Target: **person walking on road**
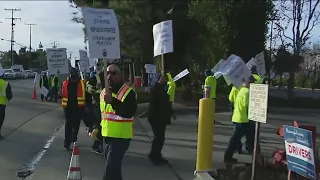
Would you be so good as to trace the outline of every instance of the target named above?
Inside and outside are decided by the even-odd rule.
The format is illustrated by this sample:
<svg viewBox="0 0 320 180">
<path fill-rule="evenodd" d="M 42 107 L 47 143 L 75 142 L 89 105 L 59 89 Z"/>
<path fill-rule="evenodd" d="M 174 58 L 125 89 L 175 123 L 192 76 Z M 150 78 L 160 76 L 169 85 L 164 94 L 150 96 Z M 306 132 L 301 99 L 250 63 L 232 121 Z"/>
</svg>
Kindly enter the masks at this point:
<svg viewBox="0 0 320 180">
<path fill-rule="evenodd" d="M 59 89 L 59 80 L 57 76 L 56 75 L 52 75 L 51 78 L 50 82 L 51 86 L 51 94 L 50 101 L 52 101 L 57 102 L 57 98 Z"/>
<path fill-rule="evenodd" d="M 44 87 L 49 91 L 50 90 L 49 87 L 49 82 L 48 78 L 46 74 L 43 74 L 40 79 L 39 85 L 41 90 L 43 86 Z M 41 101 L 45 100 L 43 99 L 48 100 L 48 95 L 50 94 L 47 94 L 47 96 L 44 96 L 41 92 Z"/>
<path fill-rule="evenodd" d="M 1 131 L 5 117 L 6 106 L 9 100 L 10 101 L 12 99 L 13 95 L 11 89 L 11 87 L 9 83 L 3 79 L 3 72 L 0 72 L 1 73 L 0 76 L 0 140 L 4 139 L 4 138 L 1 133 Z"/>
<path fill-rule="evenodd" d="M 71 150 L 71 143 L 77 141 L 77 137 L 80 126 L 81 120 L 82 118 L 84 121 L 86 126 L 90 128 L 89 123 L 85 121 L 85 81 L 80 79 L 80 76 L 78 70 L 74 68 L 71 68 L 70 73 L 70 75 L 67 80 L 64 81 L 62 87 L 62 105 L 64 112 L 66 122 L 65 125 L 65 131 L 64 148 L 68 150 Z"/>
<path fill-rule="evenodd" d="M 89 95 L 91 99 L 90 98 L 91 103 L 87 105 L 90 112 L 91 116 L 95 121 L 94 129 L 92 133 L 94 133 L 92 135 L 95 139 L 94 143 L 93 143 L 91 151 L 94 153 L 99 154 L 103 154 L 103 139 L 101 133 L 101 124 L 100 126 L 101 121 L 100 100 L 100 94 L 102 90 L 103 87 L 105 86 L 104 81 L 104 76 L 103 71 L 102 72 L 99 68 L 96 73 L 92 73 L 91 77 L 87 83 L 86 87 Z"/>
<path fill-rule="evenodd" d="M 167 84 L 168 86 L 168 90 L 167 92 L 169 96 L 169 103 L 171 110 L 171 115 L 169 124 L 171 124 L 171 118 L 175 120 L 176 118 L 175 114 L 174 113 L 173 107 L 173 103 L 175 99 L 176 85 L 176 83 L 174 82 L 172 77 L 170 73 L 166 73 L 168 80 Z"/>
<path fill-rule="evenodd" d="M 113 64 L 111 64 L 106 68 L 107 78 L 109 89 L 103 89 L 100 95 L 101 125 L 101 132 L 105 146 L 104 153 L 104 157 L 106 162 L 105 171 L 103 178 L 103 180 L 122 180 L 122 175 L 121 171 L 122 165 L 122 161 L 125 154 L 129 147 L 131 140 L 133 136 L 133 126 L 134 116 L 136 112 L 137 106 L 136 94 L 134 90 L 129 86 L 125 84 L 121 76 L 121 71 L 119 67 Z"/>
<path fill-rule="evenodd" d="M 161 165 L 167 163 L 168 161 L 163 157 L 161 152 L 165 141 L 165 136 L 166 126 L 170 123 L 171 113 L 171 109 L 170 105 L 169 96 L 166 91 L 166 86 L 168 81 L 168 77 L 164 74 L 154 86 L 152 90 L 151 91 L 151 97 L 149 105 L 148 116 L 148 120 L 152 128 L 152 129 L 154 136 L 152 143 L 151 150 L 148 157 L 153 163 L 157 165 Z"/>
<path fill-rule="evenodd" d="M 250 83 L 253 82 L 252 78 L 247 78 L 244 82 L 243 86 L 240 88 L 237 94 L 236 98 L 234 102 L 234 111 L 232 116 L 232 120 L 234 128 L 234 131 L 229 141 L 228 147 L 227 148 L 224 154 L 224 161 L 227 163 L 236 163 L 237 159 L 233 158 L 233 156 L 234 152 L 238 149 L 240 144 L 241 144 L 241 140 L 243 136 L 246 136 L 246 142 L 247 146 L 246 148 L 250 154 L 253 152 L 253 143 L 254 137 L 252 136 L 251 129 L 251 124 L 249 121 L 248 117 L 249 95 L 249 91 Z"/>
</svg>

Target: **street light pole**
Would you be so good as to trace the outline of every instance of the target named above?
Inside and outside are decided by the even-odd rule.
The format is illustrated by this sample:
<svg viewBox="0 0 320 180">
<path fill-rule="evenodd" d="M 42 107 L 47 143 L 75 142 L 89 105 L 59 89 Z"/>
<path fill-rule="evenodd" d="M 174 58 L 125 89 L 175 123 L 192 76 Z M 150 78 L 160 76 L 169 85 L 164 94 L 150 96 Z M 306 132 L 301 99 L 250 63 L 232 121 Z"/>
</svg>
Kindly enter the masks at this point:
<svg viewBox="0 0 320 180">
<path fill-rule="evenodd" d="M 30 37 L 29 42 L 29 52 L 31 52 L 32 48 L 32 26 L 36 25 L 38 25 L 33 23 L 29 24 L 26 23 L 24 24 L 29 26 L 29 31 L 30 35 L 29 33 L 30 36 L 29 39 Z"/>
</svg>

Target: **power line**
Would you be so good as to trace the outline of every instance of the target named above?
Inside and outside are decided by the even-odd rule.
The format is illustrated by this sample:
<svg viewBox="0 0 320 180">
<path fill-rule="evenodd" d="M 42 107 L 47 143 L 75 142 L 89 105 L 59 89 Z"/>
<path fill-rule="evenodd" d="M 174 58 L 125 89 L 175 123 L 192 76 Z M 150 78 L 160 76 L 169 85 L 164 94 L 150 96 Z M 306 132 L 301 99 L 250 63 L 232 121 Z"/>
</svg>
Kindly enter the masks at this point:
<svg viewBox="0 0 320 180">
<path fill-rule="evenodd" d="M 4 10 L 9 11 L 11 11 L 11 18 L 4 18 L 7 19 L 11 19 L 11 64 L 14 65 L 14 61 L 13 56 L 14 58 L 13 54 L 14 56 L 13 52 L 14 34 L 14 25 L 15 27 L 14 21 L 17 20 L 21 20 L 21 18 L 16 18 L 14 17 L 14 13 L 17 11 L 21 11 L 21 9 L 9 9 L 5 8 Z"/>
<path fill-rule="evenodd" d="M 24 45 L 15 41 L 13 41 L 13 43 L 25 48 L 26 47 L 28 47 Z M 5 39 L 4 38 L 0 38 L 0 40 L 7 41 L 7 42 L 11 42 L 11 40 Z"/>
<path fill-rule="evenodd" d="M 34 23 L 27 24 L 27 23 L 24 24 L 29 26 L 30 39 L 29 40 L 29 52 L 31 52 L 32 48 L 32 26 L 38 25 Z"/>
</svg>

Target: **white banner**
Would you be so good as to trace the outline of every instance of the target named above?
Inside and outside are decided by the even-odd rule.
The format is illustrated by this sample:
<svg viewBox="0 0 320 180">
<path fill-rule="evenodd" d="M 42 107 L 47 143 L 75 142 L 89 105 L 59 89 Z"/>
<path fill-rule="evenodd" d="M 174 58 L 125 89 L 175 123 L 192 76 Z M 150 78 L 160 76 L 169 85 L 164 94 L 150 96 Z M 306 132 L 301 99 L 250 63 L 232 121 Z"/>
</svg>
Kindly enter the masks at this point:
<svg viewBox="0 0 320 180">
<path fill-rule="evenodd" d="M 173 52 L 173 39 L 172 24 L 172 20 L 167 20 L 169 21 L 164 21 L 154 25 L 153 28 L 154 49 L 154 57 L 155 57 L 159 55 Z"/>
<path fill-rule="evenodd" d="M 266 70 L 265 65 L 264 52 L 262 52 L 258 54 L 254 57 L 256 58 L 252 58 L 247 62 L 246 66 L 250 69 L 254 66 L 255 66 L 257 71 L 260 76 L 265 77 L 266 77 Z"/>
<path fill-rule="evenodd" d="M 218 78 L 222 75 L 224 76 L 227 82 L 227 83 L 232 82 L 233 85 L 238 88 L 242 86 L 243 82 L 243 80 L 250 77 L 251 76 L 251 72 L 250 71 L 247 67 L 243 60 L 238 56 L 231 54 L 226 61 L 219 67 L 214 75 L 217 79 Z"/>
<path fill-rule="evenodd" d="M 67 52 L 66 48 L 58 48 L 52 49 L 54 48 L 48 48 L 50 49 L 46 49 L 47 60 L 48 72 L 49 75 L 55 75 L 62 74 L 60 75 L 69 74 L 69 61 L 67 58 Z"/>
<path fill-rule="evenodd" d="M 84 50 L 79 50 L 79 63 L 81 68 L 80 71 L 83 72 L 88 73 L 89 71 L 89 59 L 87 55 L 87 52 Z"/>
<path fill-rule="evenodd" d="M 189 73 L 188 69 L 185 69 L 185 70 L 176 75 L 173 79 L 174 82 L 178 81 L 180 79 L 189 74 Z"/>
<path fill-rule="evenodd" d="M 90 58 L 101 58 L 110 60 L 119 59 L 120 57 L 120 43 L 119 30 L 117 18 L 115 14 L 113 9 L 98 9 L 86 7 L 82 7 L 82 12 L 84 19 L 88 41 L 89 41 L 88 46 Z"/>
</svg>

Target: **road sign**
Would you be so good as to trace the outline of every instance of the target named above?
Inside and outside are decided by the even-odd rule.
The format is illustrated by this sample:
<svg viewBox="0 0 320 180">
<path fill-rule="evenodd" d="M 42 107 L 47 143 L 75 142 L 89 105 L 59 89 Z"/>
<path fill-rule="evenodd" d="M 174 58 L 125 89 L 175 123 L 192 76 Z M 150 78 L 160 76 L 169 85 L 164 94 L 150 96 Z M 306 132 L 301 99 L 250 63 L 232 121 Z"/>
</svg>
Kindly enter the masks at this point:
<svg viewBox="0 0 320 180">
<path fill-rule="evenodd" d="M 287 165 L 288 169 L 299 174 L 308 178 L 309 179 L 316 180 L 315 162 L 314 157 L 314 153 L 312 136 L 312 132 L 308 130 L 303 129 L 291 126 L 284 125 L 284 134 L 286 153 L 287 161 Z"/>
</svg>

